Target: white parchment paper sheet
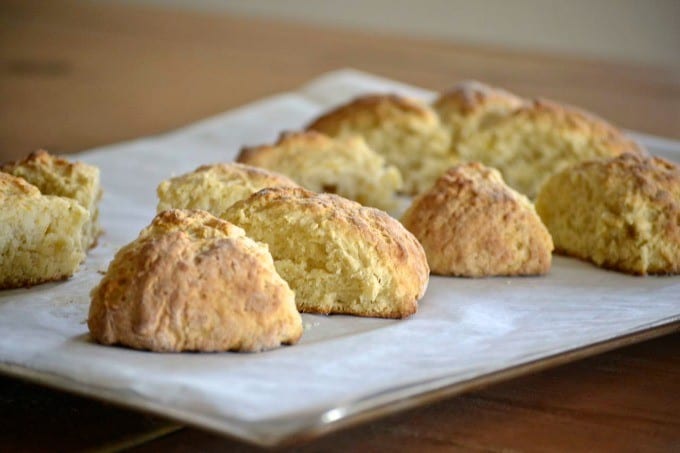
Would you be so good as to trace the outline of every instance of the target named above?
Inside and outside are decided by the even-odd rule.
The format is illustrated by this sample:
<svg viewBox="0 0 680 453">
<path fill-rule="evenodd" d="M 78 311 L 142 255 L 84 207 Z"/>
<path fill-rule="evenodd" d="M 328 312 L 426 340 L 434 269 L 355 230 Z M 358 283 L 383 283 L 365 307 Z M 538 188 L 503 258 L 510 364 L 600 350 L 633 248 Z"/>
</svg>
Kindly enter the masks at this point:
<svg viewBox="0 0 680 453">
<path fill-rule="evenodd" d="M 89 341 L 85 322 L 89 304 L 89 290 L 97 283 L 117 248 L 135 238 L 155 214 L 155 188 L 161 180 L 193 169 L 202 164 L 233 160 L 241 146 L 272 142 L 282 130 L 300 128 L 320 112 L 361 92 L 380 91 L 430 98 L 432 93 L 347 69 L 331 73 L 294 92 L 269 98 L 165 135 L 137 140 L 84 153 L 76 157 L 101 168 L 104 191 L 101 220 L 106 232 L 75 277 L 65 282 L 0 293 L 0 361 L 104 390 L 108 396 L 120 393 L 201 418 L 225 423 L 225 432 L 233 421 L 264 422 L 280 416 L 289 419 L 323 411 L 389 389 L 445 376 L 461 380 L 680 319 L 680 277 L 636 277 L 605 271 L 572 259 L 556 257 L 549 276 L 532 278 L 461 279 L 434 277 L 415 317 L 400 321 L 334 316 L 303 316 L 307 328 L 300 344 L 260 354 L 157 354 L 97 345 Z M 654 152 L 676 159 L 680 158 L 680 143 L 637 135 Z"/>
</svg>

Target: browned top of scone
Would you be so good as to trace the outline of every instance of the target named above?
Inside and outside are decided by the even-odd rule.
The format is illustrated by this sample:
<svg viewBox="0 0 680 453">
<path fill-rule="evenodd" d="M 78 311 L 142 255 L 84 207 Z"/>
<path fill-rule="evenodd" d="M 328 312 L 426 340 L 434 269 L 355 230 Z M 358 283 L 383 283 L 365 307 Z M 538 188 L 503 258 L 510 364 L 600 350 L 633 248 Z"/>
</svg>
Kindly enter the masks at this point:
<svg viewBox="0 0 680 453">
<path fill-rule="evenodd" d="M 440 95 L 433 105 L 436 110 L 451 110 L 456 111 L 462 114 L 469 114 L 485 106 L 490 104 L 506 106 L 509 109 L 519 108 L 524 102 L 523 99 L 505 90 L 472 80 L 468 80 L 459 83 L 450 90 Z"/>
<path fill-rule="evenodd" d="M 544 99 L 537 99 L 513 112 L 511 116 L 519 120 L 539 123 L 544 122 L 550 123 L 552 127 L 572 131 L 596 141 L 602 143 L 615 154 L 626 152 L 646 153 L 635 141 L 625 136 L 621 130 L 594 114 L 572 106 Z"/>
<path fill-rule="evenodd" d="M 416 100 L 392 94 L 381 95 L 373 94 L 359 97 L 322 115 L 309 124 L 307 129 L 321 131 L 334 136 L 344 123 L 357 121 L 378 124 L 391 121 L 406 116 L 428 122 L 437 123 L 436 114 L 426 105 Z"/>
<path fill-rule="evenodd" d="M 272 171 L 238 163 L 221 163 L 200 166 L 196 170 L 161 182 L 157 188 L 159 200 L 157 208 L 159 212 L 170 208 L 193 209 L 203 209 L 218 215 L 233 203 L 265 187 L 278 186 L 298 186 L 295 182 L 283 175 Z"/>
<path fill-rule="evenodd" d="M 437 181 L 429 193 L 445 194 L 449 198 L 460 200 L 474 198 L 484 195 L 486 200 L 511 200 L 519 204 L 526 205 L 530 204 L 527 199 L 516 192 L 509 189 L 503 182 L 498 171 L 477 162 L 464 163 L 448 169 Z"/>
<path fill-rule="evenodd" d="M 38 168 L 39 167 L 52 168 L 60 174 L 67 175 L 76 173 L 85 169 L 89 165 L 79 162 L 72 162 L 57 156 L 51 154 L 45 150 L 41 149 L 31 153 L 23 159 L 11 162 L 7 162 L 0 166 L 0 171 L 6 172 L 10 173 L 18 167 Z"/>
<path fill-rule="evenodd" d="M 212 215 L 206 211 L 196 210 L 192 210 L 170 209 L 159 213 L 153 220 L 151 224 L 140 233 L 140 237 L 157 236 L 175 231 L 180 231 L 194 239 L 204 239 L 226 237 L 241 237 L 245 236 L 244 230 L 232 224 Z"/>
<path fill-rule="evenodd" d="M 243 147 L 236 159 L 237 162 L 250 165 L 258 165 L 262 162 L 268 161 L 270 155 L 276 153 L 279 148 L 293 146 L 303 146 L 307 149 L 316 149 L 322 151 L 334 143 L 333 139 L 322 133 L 312 130 L 307 131 L 285 132 L 280 134 L 276 142 L 270 145 L 263 145 L 247 147 Z"/>
<path fill-rule="evenodd" d="M 212 351 L 235 350 L 255 351 L 297 341 L 303 330 L 294 303 L 294 294 L 276 272 L 266 247 L 247 238 L 241 229 L 204 211 L 169 210 L 160 213 L 136 240 L 121 249 L 116 255 L 100 284 L 93 290 L 88 325 L 94 338 L 104 344 L 122 344 L 136 348 L 158 351 Z"/>
<path fill-rule="evenodd" d="M 99 168 L 82 162 L 72 162 L 60 157 L 51 154 L 44 150 L 37 150 L 21 160 L 6 163 L 0 167 L 0 171 L 9 173 L 23 178 L 37 187 L 44 195 L 52 195 L 63 196 L 74 199 L 87 209 L 92 211 L 96 211 L 96 204 L 102 195 L 99 183 Z M 94 231 L 98 228 L 93 226 Z"/>
<path fill-rule="evenodd" d="M 7 173 L 0 172 L 0 200 L 11 198 L 17 196 L 28 196 L 33 197 L 41 195 L 38 188 L 26 182 L 23 178 L 17 177 Z"/>
<path fill-rule="evenodd" d="M 200 166 L 190 174 L 198 174 L 208 172 L 214 173 L 216 175 L 231 175 L 238 176 L 245 180 L 249 180 L 261 184 L 269 183 L 273 186 L 297 186 L 297 184 L 286 176 L 266 169 L 253 166 L 242 163 L 231 162 L 227 163 L 209 164 Z"/>
<path fill-rule="evenodd" d="M 405 226 L 419 239 L 426 251 L 432 272 L 447 275 L 480 276 L 497 275 L 540 274 L 548 271 L 551 261 L 550 257 L 553 246 L 550 236 L 527 198 L 508 187 L 503 181 L 498 171 L 476 162 L 454 166 L 439 178 L 431 189 L 415 198 L 402 220 Z M 527 253 L 517 253 L 523 249 Z"/>
<path fill-rule="evenodd" d="M 613 189 L 611 193 L 639 194 L 652 203 L 665 206 L 670 218 L 675 220 L 668 223 L 680 238 L 680 165 L 661 158 L 629 153 L 625 153 L 613 158 L 589 161 L 568 168 L 565 172 L 570 174 L 599 175 L 598 179 L 602 185 L 603 189 Z"/>
</svg>

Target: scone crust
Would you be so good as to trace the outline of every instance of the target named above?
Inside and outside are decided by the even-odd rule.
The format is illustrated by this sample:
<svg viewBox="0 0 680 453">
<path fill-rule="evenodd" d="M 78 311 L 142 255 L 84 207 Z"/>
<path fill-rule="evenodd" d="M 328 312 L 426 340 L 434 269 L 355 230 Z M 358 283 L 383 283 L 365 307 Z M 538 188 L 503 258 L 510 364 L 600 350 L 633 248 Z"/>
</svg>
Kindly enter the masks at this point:
<svg viewBox="0 0 680 453">
<path fill-rule="evenodd" d="M 36 187 L 20 177 L 15 176 L 8 173 L 0 172 L 0 200 L 4 203 L 11 203 L 12 198 L 16 196 L 33 197 L 37 197 L 41 195 L 40 190 Z"/>
<path fill-rule="evenodd" d="M 315 130 L 334 137 L 361 135 L 372 149 L 385 157 L 388 163 L 398 167 L 404 180 L 403 193 L 416 194 L 428 188 L 441 173 L 457 162 L 456 157 L 451 153 L 449 132 L 442 126 L 436 113 L 428 105 L 415 100 L 395 95 L 369 95 L 359 97 L 320 116 L 308 126 L 308 130 Z"/>
<path fill-rule="evenodd" d="M 410 118 L 435 125 L 438 121 L 436 114 L 423 104 L 415 100 L 393 94 L 373 94 L 358 97 L 351 101 L 323 114 L 308 125 L 307 129 L 322 132 L 332 136 L 337 134 L 347 122 L 372 122 L 377 124 L 406 118 Z"/>
<path fill-rule="evenodd" d="M 139 349 L 167 352 L 192 351 L 259 351 L 297 342 L 302 333 L 301 318 L 295 307 L 294 294 L 278 275 L 265 245 L 254 242 L 245 236 L 243 230 L 204 211 L 167 210 L 159 214 L 137 239 L 119 250 L 99 285 L 93 289 L 88 324 L 92 337 L 102 344 L 120 344 Z"/>
<path fill-rule="evenodd" d="M 473 80 L 467 80 L 459 83 L 449 91 L 441 94 L 433 104 L 433 108 L 439 116 L 443 125 L 450 132 L 452 150 L 456 152 L 458 142 L 483 128 L 488 127 L 519 108 L 525 103 L 523 99 L 505 90 L 487 85 Z"/>
<path fill-rule="evenodd" d="M 237 162 L 248 165 L 267 168 L 278 163 L 282 157 L 290 157 L 289 153 L 284 154 L 282 151 L 295 146 L 301 146 L 307 149 L 319 152 L 324 152 L 336 142 L 325 134 L 310 130 L 311 131 L 293 132 L 285 132 L 281 134 L 276 142 L 270 145 L 248 146 L 242 148 L 236 160 Z"/>
<path fill-rule="evenodd" d="M 553 235 L 557 252 L 589 261 L 601 267 L 635 275 L 680 273 L 680 166 L 664 159 L 631 153 L 625 153 L 614 158 L 593 160 L 575 165 L 551 177 L 543 187 L 536 201 L 536 209 Z"/>
<path fill-rule="evenodd" d="M 463 139 L 456 146 L 462 161 L 477 161 L 499 170 L 507 184 L 530 198 L 535 198 L 541 186 L 549 176 L 579 162 L 604 157 L 612 157 L 628 151 L 643 154 L 644 150 L 615 127 L 593 115 L 573 107 L 545 100 L 536 100 L 523 106 Z"/>
<path fill-rule="evenodd" d="M 258 192 L 232 206 L 224 215 L 225 219 L 244 228 L 251 237 L 264 241 L 257 230 L 263 225 L 254 225 L 249 221 L 258 212 L 274 218 L 286 216 L 287 225 L 285 235 L 293 231 L 300 231 L 314 238 L 322 238 L 330 249 L 326 249 L 326 254 L 311 258 L 322 261 L 321 266 L 328 269 L 334 266 L 332 255 L 349 257 L 349 261 L 356 265 L 354 278 L 362 272 L 375 282 L 372 294 L 361 294 L 368 302 L 366 307 L 358 308 L 349 305 L 328 304 L 324 305 L 298 299 L 298 308 L 302 311 L 316 313 L 343 313 L 364 316 L 375 316 L 391 318 L 404 318 L 416 312 L 417 302 L 425 293 L 429 277 L 429 270 L 422 246 L 399 222 L 380 210 L 364 207 L 357 203 L 332 194 L 318 194 L 299 188 L 270 188 Z M 282 261 L 297 259 L 280 253 L 281 244 L 273 243 L 270 248 L 279 269 Z M 377 302 L 388 308 L 376 309 Z M 289 237 L 281 236 L 279 241 L 287 241 Z M 281 275 L 286 278 L 285 270 L 280 270 Z M 300 291 L 293 286 L 299 296 Z"/>
<path fill-rule="evenodd" d="M 402 178 L 398 169 L 391 165 L 387 165 L 384 158 L 369 148 L 361 137 L 332 138 L 324 134 L 312 130 L 300 132 L 287 132 L 282 134 L 274 144 L 243 148 L 237 158 L 237 162 L 269 169 L 289 176 L 305 188 L 315 192 L 324 192 L 335 193 L 363 204 L 385 210 L 393 209 L 396 205 L 396 192 L 402 187 Z"/>
<path fill-rule="evenodd" d="M 157 213 L 170 209 L 199 209 L 208 211 L 218 216 L 232 204 L 266 187 L 298 187 L 297 183 L 281 174 L 261 168 L 240 163 L 217 163 L 219 164 L 203 165 L 193 171 L 161 182 L 157 189 L 158 198 Z"/>
<path fill-rule="evenodd" d="M 404 215 L 401 222 L 418 238 L 425 250 L 433 274 L 473 277 L 505 275 L 534 275 L 548 273 L 551 263 L 552 240 L 546 228 L 541 222 L 528 199 L 505 185 L 498 171 L 476 163 L 457 165 L 442 175 L 431 189 L 417 197 Z"/>
<path fill-rule="evenodd" d="M 30 184 L 34 185 L 45 195 L 52 195 L 70 198 L 76 201 L 90 213 L 90 218 L 84 227 L 83 237 L 85 249 L 94 247 L 102 231 L 99 222 L 99 211 L 98 204 L 102 196 L 102 192 L 100 184 L 100 173 L 97 167 L 81 162 L 73 162 L 51 154 L 42 149 L 33 152 L 24 159 L 3 164 L 0 168 L 1 172 L 9 173 L 27 180 Z"/>
<path fill-rule="evenodd" d="M 433 104 L 433 107 L 442 118 L 450 114 L 464 116 L 470 116 L 490 108 L 495 108 L 510 112 L 522 106 L 525 102 L 522 98 L 506 90 L 488 85 L 474 80 L 466 80 L 457 84 L 450 90 L 440 95 Z"/>
<path fill-rule="evenodd" d="M 537 99 L 514 112 L 513 116 L 524 119 L 530 122 L 547 122 L 553 126 L 567 131 L 571 131 L 588 138 L 602 147 L 603 158 L 619 155 L 625 152 L 646 154 L 645 150 L 633 140 L 627 137 L 621 130 L 595 114 L 573 106 L 545 99 Z"/>
<path fill-rule="evenodd" d="M 25 159 L 6 163 L 0 166 L 0 171 L 24 178 L 30 183 L 37 186 L 43 194 L 64 196 L 74 199 L 88 210 L 94 201 L 101 199 L 101 192 L 99 186 L 99 171 L 97 167 L 80 162 L 73 162 L 51 154 L 42 149 L 30 153 Z"/>
</svg>

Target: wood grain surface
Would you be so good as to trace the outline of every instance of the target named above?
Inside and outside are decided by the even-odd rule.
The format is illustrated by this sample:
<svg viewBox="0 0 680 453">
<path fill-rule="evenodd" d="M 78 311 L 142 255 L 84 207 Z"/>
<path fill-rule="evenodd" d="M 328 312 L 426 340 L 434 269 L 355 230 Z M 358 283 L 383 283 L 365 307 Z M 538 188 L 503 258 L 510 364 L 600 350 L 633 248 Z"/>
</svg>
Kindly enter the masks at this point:
<svg viewBox="0 0 680 453">
<path fill-rule="evenodd" d="M 98 145 L 165 131 L 279 91 L 294 88 L 325 71 L 345 67 L 353 67 L 431 89 L 442 90 L 465 78 L 475 78 L 503 86 L 524 95 L 554 98 L 588 108 L 624 127 L 680 139 L 680 71 L 675 69 L 460 46 L 447 43 L 267 22 L 258 20 L 157 9 L 146 9 L 95 2 L 3 0 L 0 4 L 0 161 L 17 157 L 41 146 L 57 152 L 79 151 Z"/>
<path fill-rule="evenodd" d="M 279 91 L 291 89 L 330 69 L 353 67 L 431 89 L 443 90 L 462 78 L 475 78 L 506 87 L 523 95 L 555 98 L 590 109 L 626 128 L 680 139 L 680 72 L 676 69 L 525 53 L 242 18 L 125 6 L 96 2 L 3 0 L 0 4 L 0 161 L 19 157 L 40 146 L 56 152 L 76 152 L 95 146 L 165 131 Z M 680 451 L 680 335 L 676 334 L 512 381 L 346 430 L 300 447 L 304 451 Z M 174 423 L 4 378 L 0 380 L 0 451 L 40 451 L 96 449 L 116 450 L 135 445 L 141 451 L 251 451 L 250 446 L 194 429 L 178 428 Z"/>
</svg>

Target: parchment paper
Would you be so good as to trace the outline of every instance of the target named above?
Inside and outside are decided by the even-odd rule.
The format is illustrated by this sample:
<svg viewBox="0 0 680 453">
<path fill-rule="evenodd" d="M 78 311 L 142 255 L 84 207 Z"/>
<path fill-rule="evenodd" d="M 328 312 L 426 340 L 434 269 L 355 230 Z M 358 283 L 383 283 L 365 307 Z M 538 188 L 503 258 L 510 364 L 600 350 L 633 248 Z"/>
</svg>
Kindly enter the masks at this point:
<svg viewBox="0 0 680 453">
<path fill-rule="evenodd" d="M 102 391 L 100 397 L 136 405 L 256 441 L 269 442 L 295 433 L 323 413 L 327 422 L 340 416 L 330 410 L 378 394 L 389 396 L 391 391 L 444 377 L 461 381 L 544 357 L 680 319 L 680 277 L 634 277 L 603 270 L 577 260 L 556 257 L 548 277 L 467 279 L 433 277 L 416 315 L 407 320 L 397 321 L 338 316 L 303 315 L 306 328 L 300 344 L 258 354 L 158 354 L 97 345 L 88 340 L 86 321 L 90 292 L 118 247 L 134 239 L 155 214 L 155 189 L 160 180 L 191 170 L 202 164 L 233 160 L 241 146 L 271 142 L 283 130 L 297 130 L 326 108 L 366 91 L 396 92 L 428 99 L 432 93 L 347 69 L 326 75 L 295 92 L 275 96 L 161 136 L 145 138 L 80 154 L 76 158 L 101 167 L 104 191 L 101 218 L 105 233 L 78 273 L 68 281 L 0 293 L 0 363 L 7 366 L 69 383 L 71 390 L 80 386 Z M 636 135 L 652 152 L 679 160 L 680 143 Z"/>
</svg>

